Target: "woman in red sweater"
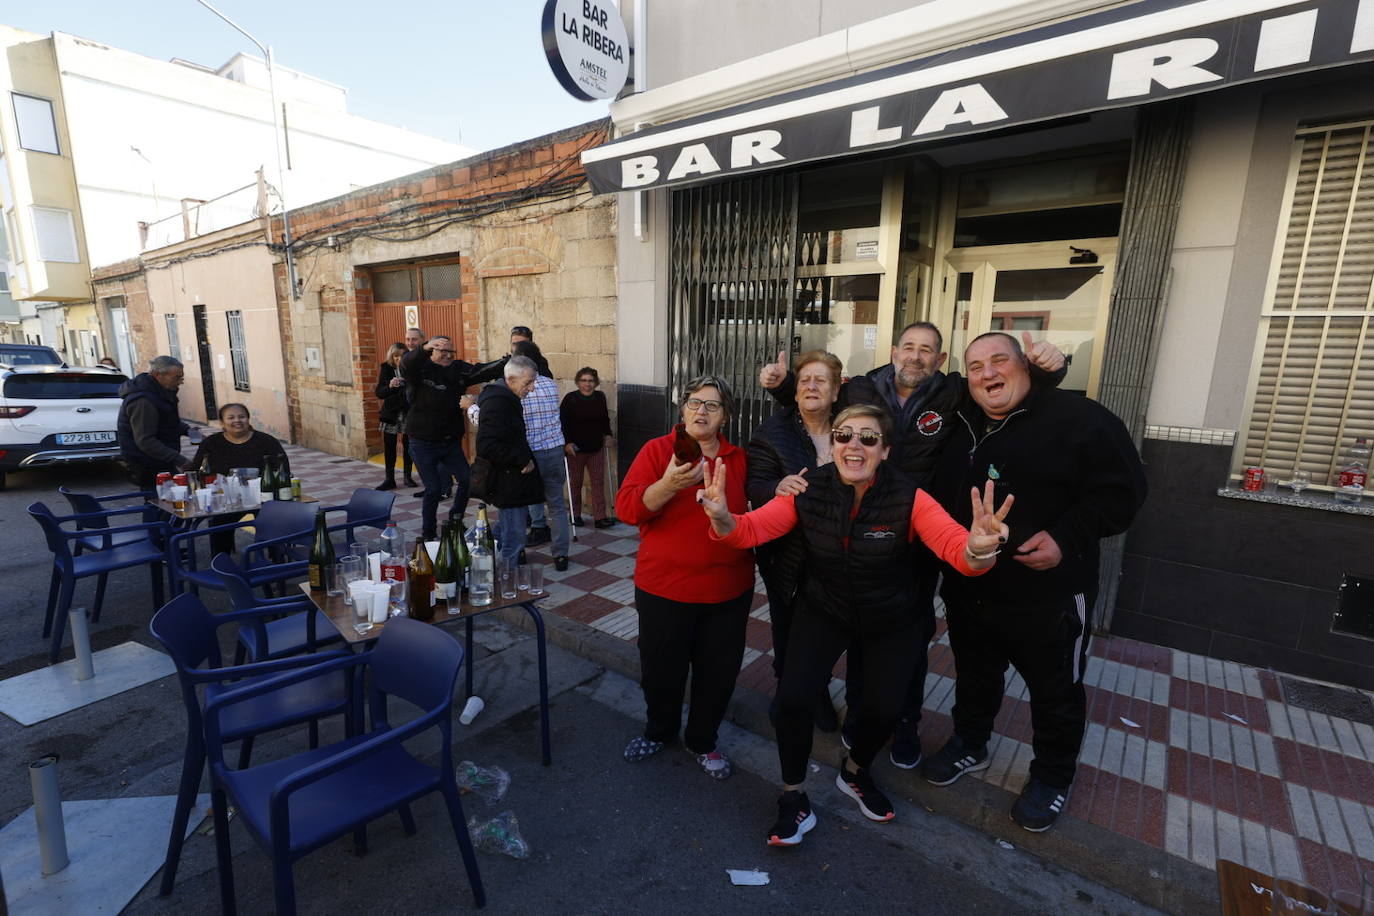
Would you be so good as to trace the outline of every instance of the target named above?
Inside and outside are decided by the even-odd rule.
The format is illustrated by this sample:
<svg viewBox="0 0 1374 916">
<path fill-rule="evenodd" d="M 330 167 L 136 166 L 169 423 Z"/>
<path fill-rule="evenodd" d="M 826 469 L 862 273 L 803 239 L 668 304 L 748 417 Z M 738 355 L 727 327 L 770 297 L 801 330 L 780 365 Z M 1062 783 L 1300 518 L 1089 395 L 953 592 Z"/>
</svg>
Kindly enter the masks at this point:
<svg viewBox="0 0 1374 916">
<path fill-rule="evenodd" d="M 624 750 L 625 759 L 634 763 L 660 751 L 678 736 L 685 683 L 690 669 L 692 686 L 683 744 L 710 777 L 723 780 L 731 774 L 730 763 L 717 748 L 717 733 L 734 688 L 743 656 L 746 626 L 753 596 L 754 560 L 750 550 L 726 545 L 710 538 L 710 524 L 695 504 L 695 495 L 702 482 L 704 462 L 711 459 L 729 469 L 729 480 L 720 498 L 732 511 L 744 512 L 745 453 L 722 437 L 720 430 L 736 408 L 730 385 L 717 376 L 701 376 L 685 385 L 682 421 L 673 432 L 644 444 L 628 471 L 615 501 L 619 520 L 640 527 L 640 541 L 634 578 L 639 627 L 641 682 L 646 704 L 646 724 L 643 736 L 632 739 Z"/>
<path fill-rule="evenodd" d="M 832 422 L 833 463 L 787 479 L 796 495 L 779 496 L 753 512 L 738 514 L 729 498 L 736 471 L 720 461 L 706 468 L 698 499 L 712 525 L 712 536 L 723 546 L 748 548 L 799 529 L 806 556 L 778 695 L 777 740 L 783 785 L 778 818 L 767 837 L 769 845 L 795 846 L 817 822 L 803 787 L 811 745 L 815 698 L 840 655 L 853 643 L 860 646 L 865 688 L 855 718 L 853 745 L 835 780 L 840 791 L 854 799 L 863 815 L 878 822 L 891 820 L 895 811 L 869 773 L 869 766 L 894 725 L 914 667 L 916 651 L 925 651 L 914 600 L 913 561 L 921 542 L 949 566 L 945 574 L 977 575 L 991 567 L 1009 531 L 1003 521 L 1013 501 L 1011 496 L 994 512 L 991 480 L 984 495 L 973 489 L 973 525 L 966 531 L 936 501 L 898 471 L 884 464 L 893 428 L 885 409 L 859 404 L 841 411 Z"/>
</svg>

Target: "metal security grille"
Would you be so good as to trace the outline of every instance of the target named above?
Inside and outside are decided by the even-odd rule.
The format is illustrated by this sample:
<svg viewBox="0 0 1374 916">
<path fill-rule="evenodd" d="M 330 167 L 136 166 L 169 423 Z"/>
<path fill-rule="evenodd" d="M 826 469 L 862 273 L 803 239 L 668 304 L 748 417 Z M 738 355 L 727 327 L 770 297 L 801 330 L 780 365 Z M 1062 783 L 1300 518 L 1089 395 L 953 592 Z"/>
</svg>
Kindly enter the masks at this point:
<svg viewBox="0 0 1374 916">
<path fill-rule="evenodd" d="M 1299 130 L 1295 151 L 1296 165 L 1281 225 L 1282 236 L 1263 314 L 1253 399 L 1236 473 L 1244 466 L 1259 466 L 1285 480 L 1295 466 L 1311 471 L 1314 486 L 1330 486 L 1340 458 L 1357 437 L 1374 435 L 1374 146 L 1371 142 L 1374 120 Z"/>
<path fill-rule="evenodd" d="M 235 391 L 250 391 L 247 351 L 241 311 L 237 310 L 226 311 Z"/>
<path fill-rule="evenodd" d="M 794 174 L 770 174 L 751 179 L 689 188 L 675 192 L 672 199 L 671 276 L 668 337 L 668 423 L 677 422 L 683 385 L 702 373 L 720 375 L 732 386 L 739 402 L 739 413 L 728 422 L 724 432 L 731 442 L 746 443 L 756 427 L 774 411 L 773 399 L 757 385 L 760 365 L 776 359 L 780 349 L 791 350 L 797 231 L 797 183 Z"/>
</svg>

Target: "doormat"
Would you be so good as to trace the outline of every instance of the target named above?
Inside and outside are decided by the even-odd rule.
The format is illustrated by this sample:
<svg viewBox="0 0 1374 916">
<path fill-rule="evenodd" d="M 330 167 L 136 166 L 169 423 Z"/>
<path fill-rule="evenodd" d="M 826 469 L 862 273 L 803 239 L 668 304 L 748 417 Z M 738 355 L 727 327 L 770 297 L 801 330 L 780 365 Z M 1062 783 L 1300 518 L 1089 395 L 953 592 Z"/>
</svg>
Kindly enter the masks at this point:
<svg viewBox="0 0 1374 916">
<path fill-rule="evenodd" d="M 1374 726 L 1374 705 L 1369 696 L 1355 689 L 1335 687 L 1279 676 L 1285 701 L 1292 706 Z"/>
</svg>

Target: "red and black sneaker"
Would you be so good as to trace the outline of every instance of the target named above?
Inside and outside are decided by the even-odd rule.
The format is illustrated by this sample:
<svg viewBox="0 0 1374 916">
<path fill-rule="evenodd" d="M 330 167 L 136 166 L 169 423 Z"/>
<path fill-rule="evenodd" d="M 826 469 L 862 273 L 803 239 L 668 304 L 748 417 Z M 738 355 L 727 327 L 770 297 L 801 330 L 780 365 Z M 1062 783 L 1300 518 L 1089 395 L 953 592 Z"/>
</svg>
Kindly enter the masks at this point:
<svg viewBox="0 0 1374 916">
<path fill-rule="evenodd" d="M 875 785 L 866 768 L 861 768 L 855 773 L 848 772 L 845 767 L 848 758 L 844 758 L 836 778 L 836 785 L 842 792 L 855 800 L 862 814 L 871 820 L 882 822 L 890 821 L 895 815 L 894 809 L 885 794 Z"/>
<path fill-rule="evenodd" d="M 795 846 L 801 843 L 804 835 L 816 826 L 816 819 L 806 793 L 794 789 L 782 792 L 778 802 L 779 817 L 769 832 L 767 841 L 769 846 Z"/>
</svg>

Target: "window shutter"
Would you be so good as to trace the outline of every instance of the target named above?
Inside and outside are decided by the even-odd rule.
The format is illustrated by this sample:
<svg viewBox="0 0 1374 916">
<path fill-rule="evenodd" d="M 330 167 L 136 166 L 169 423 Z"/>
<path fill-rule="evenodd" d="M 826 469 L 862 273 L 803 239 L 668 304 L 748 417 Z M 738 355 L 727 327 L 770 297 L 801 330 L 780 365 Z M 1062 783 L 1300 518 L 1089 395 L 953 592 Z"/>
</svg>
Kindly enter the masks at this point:
<svg viewBox="0 0 1374 916">
<path fill-rule="evenodd" d="M 1259 466 L 1283 479 L 1297 466 L 1312 472 L 1314 485 L 1330 486 L 1341 456 L 1357 436 L 1374 436 L 1374 145 L 1371 141 L 1374 121 L 1300 130 L 1297 169 L 1279 257 L 1264 311 L 1254 392 L 1237 474 L 1243 466 Z"/>
</svg>

